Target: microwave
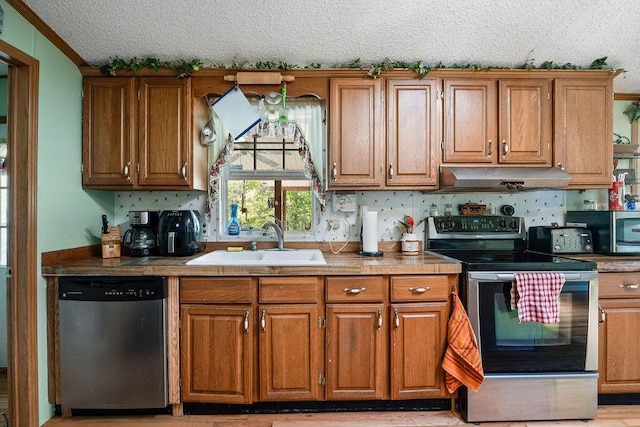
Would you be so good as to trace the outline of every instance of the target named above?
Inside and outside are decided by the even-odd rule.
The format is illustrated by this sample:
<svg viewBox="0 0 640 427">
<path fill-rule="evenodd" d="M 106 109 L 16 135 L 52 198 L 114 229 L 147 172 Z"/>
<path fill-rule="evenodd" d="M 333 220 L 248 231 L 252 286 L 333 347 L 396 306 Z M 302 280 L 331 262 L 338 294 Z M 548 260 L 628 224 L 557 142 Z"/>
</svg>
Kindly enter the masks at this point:
<svg viewBox="0 0 640 427">
<path fill-rule="evenodd" d="M 567 211 L 567 224 L 586 226 L 592 234 L 594 253 L 613 255 L 636 255 L 640 254 L 640 211 Z"/>
</svg>

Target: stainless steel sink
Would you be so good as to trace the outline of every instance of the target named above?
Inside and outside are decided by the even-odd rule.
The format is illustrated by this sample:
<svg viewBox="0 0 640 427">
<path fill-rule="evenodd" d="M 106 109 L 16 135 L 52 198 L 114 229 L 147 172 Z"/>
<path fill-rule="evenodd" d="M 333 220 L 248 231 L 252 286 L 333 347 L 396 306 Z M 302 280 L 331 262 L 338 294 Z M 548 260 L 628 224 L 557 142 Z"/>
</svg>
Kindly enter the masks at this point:
<svg viewBox="0 0 640 427">
<path fill-rule="evenodd" d="M 207 253 L 187 262 L 186 265 L 246 265 L 269 266 L 291 266 L 322 265 L 327 264 L 321 251 L 316 249 L 302 249 L 300 250 L 267 250 L 249 251 L 231 252 L 224 250 L 218 250 Z"/>
</svg>

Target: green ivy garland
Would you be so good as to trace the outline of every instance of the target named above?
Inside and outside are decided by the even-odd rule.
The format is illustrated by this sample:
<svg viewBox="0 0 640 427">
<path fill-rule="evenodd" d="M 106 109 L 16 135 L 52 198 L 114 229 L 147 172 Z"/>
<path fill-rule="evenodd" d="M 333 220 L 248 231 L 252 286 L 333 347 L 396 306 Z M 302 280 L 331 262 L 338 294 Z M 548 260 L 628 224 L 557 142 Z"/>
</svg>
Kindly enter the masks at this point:
<svg viewBox="0 0 640 427">
<path fill-rule="evenodd" d="M 510 67 L 489 66 L 473 63 L 454 63 L 449 65 L 439 62 L 430 67 L 422 61 L 409 62 L 385 60 L 379 63 L 364 65 L 359 58 L 346 64 L 334 64 L 331 68 L 368 69 L 367 76 L 371 78 L 376 78 L 383 72 L 398 69 L 411 69 L 424 78 L 432 69 L 461 69 L 476 70 L 509 69 Z M 143 68 L 149 68 L 157 71 L 160 68 L 165 67 L 173 69 L 178 73 L 178 77 L 185 77 L 203 67 L 204 63 L 200 59 L 169 61 L 163 61 L 157 58 L 151 57 L 139 59 L 135 57 L 129 60 L 116 57 L 108 62 L 99 66 L 102 73 L 108 75 L 115 76 L 118 70 L 130 71 L 136 73 Z M 228 67 L 221 63 L 213 63 L 210 67 L 225 69 L 285 70 L 302 69 L 319 69 L 324 67 L 319 63 L 312 63 L 303 67 L 281 61 L 260 61 L 250 65 L 245 61 L 239 62 L 235 60 Z M 515 69 L 526 69 L 531 70 L 535 69 L 552 70 L 566 69 L 571 70 L 581 70 L 586 68 L 570 63 L 557 64 L 552 61 L 544 61 L 537 67 L 531 59 Z M 587 70 L 614 69 L 607 67 L 606 56 L 592 61 Z"/>
</svg>

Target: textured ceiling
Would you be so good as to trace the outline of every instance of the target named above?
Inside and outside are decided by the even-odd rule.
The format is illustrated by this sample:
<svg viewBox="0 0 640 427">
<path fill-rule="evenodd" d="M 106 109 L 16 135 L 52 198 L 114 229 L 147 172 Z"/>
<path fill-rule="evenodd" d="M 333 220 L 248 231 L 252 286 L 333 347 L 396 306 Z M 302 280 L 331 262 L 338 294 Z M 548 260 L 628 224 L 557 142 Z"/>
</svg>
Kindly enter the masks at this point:
<svg viewBox="0 0 640 427">
<path fill-rule="evenodd" d="M 108 62 L 109 58 L 156 57 L 163 60 L 200 59 L 207 65 L 224 64 L 228 67 L 233 62 L 281 61 L 302 66 L 317 62 L 327 67 L 348 63 L 359 58 L 364 65 L 389 59 L 409 62 L 421 60 L 428 64 L 478 63 L 487 66 L 521 67 L 529 58 L 536 66 L 547 60 L 587 67 L 595 59 L 606 56 L 609 67 L 628 71 L 614 79 L 614 89 L 618 92 L 640 92 L 640 46 L 638 35 L 640 27 L 640 3 L 636 0 L 449 0 L 346 0 L 340 1 L 304 0 L 286 1 L 264 0 L 223 1 L 213 0 L 23 0 L 26 4 L 85 60 L 92 65 Z"/>
</svg>

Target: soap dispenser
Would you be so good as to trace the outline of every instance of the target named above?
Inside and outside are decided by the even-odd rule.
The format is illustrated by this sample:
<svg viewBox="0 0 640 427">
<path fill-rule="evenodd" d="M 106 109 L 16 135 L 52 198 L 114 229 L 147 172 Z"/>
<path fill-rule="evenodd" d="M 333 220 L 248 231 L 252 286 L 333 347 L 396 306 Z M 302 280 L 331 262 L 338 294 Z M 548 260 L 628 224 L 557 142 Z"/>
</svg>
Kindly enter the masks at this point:
<svg viewBox="0 0 640 427">
<path fill-rule="evenodd" d="M 237 216 L 238 206 L 237 204 L 231 204 L 231 216 L 227 227 L 227 231 L 229 235 L 239 235 L 241 230 L 240 223 Z"/>
</svg>

